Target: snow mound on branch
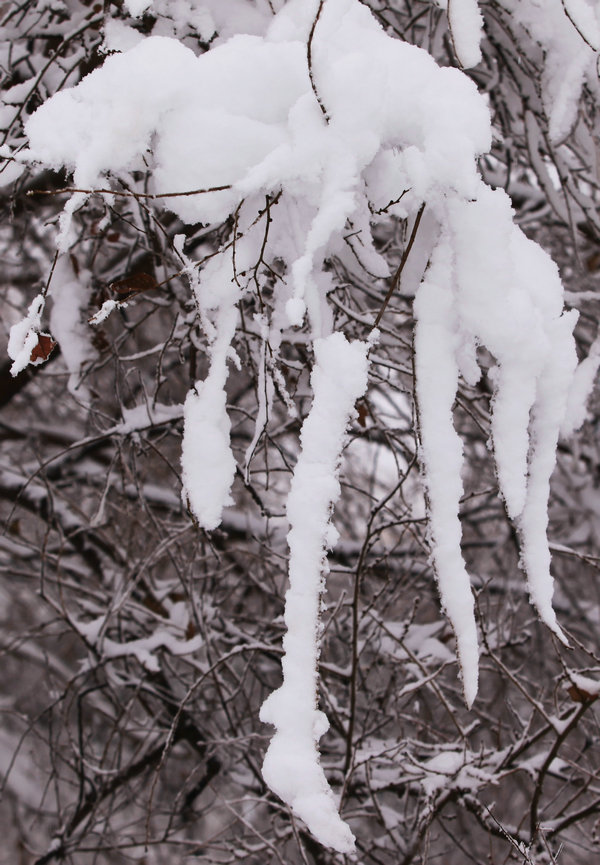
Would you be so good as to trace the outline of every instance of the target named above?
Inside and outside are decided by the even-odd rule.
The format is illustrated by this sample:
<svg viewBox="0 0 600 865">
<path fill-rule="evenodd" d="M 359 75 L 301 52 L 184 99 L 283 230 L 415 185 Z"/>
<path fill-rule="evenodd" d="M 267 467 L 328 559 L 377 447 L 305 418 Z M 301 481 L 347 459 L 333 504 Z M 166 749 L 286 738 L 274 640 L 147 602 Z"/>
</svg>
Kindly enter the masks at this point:
<svg viewBox="0 0 600 865">
<path fill-rule="evenodd" d="M 72 263 L 64 257 L 58 259 L 54 270 L 51 290 L 52 304 L 50 315 L 51 332 L 61 346 L 61 354 L 69 374 L 68 389 L 82 400 L 90 399 L 87 390 L 80 380 L 82 370 L 85 364 L 91 360 L 94 355 L 89 336 L 89 328 L 84 322 L 89 300 L 89 274 L 85 273 L 75 274 Z"/>
<path fill-rule="evenodd" d="M 149 37 L 123 54 L 112 55 L 76 87 L 56 94 L 35 112 L 25 126 L 30 143 L 28 158 L 56 167 L 65 165 L 73 171 L 75 184 L 86 189 L 99 184 L 106 173 L 142 167 L 142 156 L 150 151 L 156 194 L 232 187 L 223 190 L 165 199 L 165 203 L 185 221 L 209 223 L 226 218 L 245 196 L 284 188 L 302 209 L 300 230 L 305 238 L 292 265 L 297 298 L 314 291 L 314 271 L 320 269 L 328 243 L 359 207 L 364 191 L 363 173 L 370 166 L 375 185 L 386 167 L 381 206 L 408 189 L 405 205 L 446 188 L 469 198 L 478 184 L 474 157 L 490 148 L 491 138 L 488 109 L 472 82 L 457 70 L 439 67 L 425 51 L 388 37 L 365 7 L 354 0 L 330 0 L 323 9 L 312 45 L 314 80 L 331 121 L 326 124 L 310 84 L 305 47 L 317 4 L 287 3 L 264 37 L 237 35 L 199 57 L 174 39 Z M 409 212 L 403 205 L 397 215 Z"/>
<path fill-rule="evenodd" d="M 56 167 L 66 165 L 73 171 L 75 185 L 86 189 L 102 183 L 104 174 L 142 167 L 142 156 L 151 164 L 155 193 L 190 192 L 163 201 L 187 223 L 225 220 L 244 200 L 283 189 L 286 195 L 286 218 L 273 227 L 273 237 L 292 274 L 292 293 L 285 305 L 290 323 L 300 325 L 307 308 L 315 335 L 325 335 L 331 327 L 325 297 L 331 279 L 321 273 L 322 264 L 349 218 L 355 218 L 370 233 L 365 195 L 379 207 L 408 189 L 397 215 L 406 215 L 415 203 L 446 190 L 469 198 L 479 188 L 474 158 L 490 146 L 489 111 L 471 81 L 454 69 L 440 69 L 426 52 L 388 37 L 365 8 L 354 0 L 331 0 L 324 7 L 313 42 L 313 75 L 331 121 L 326 124 L 312 89 L 307 65 L 306 44 L 316 9 L 305 3 L 288 2 L 265 36 L 237 35 L 199 57 L 174 39 L 150 36 L 124 53 L 111 56 L 75 88 L 58 93 L 33 114 L 27 124 L 30 147 L 28 157 Z M 235 474 L 224 398 L 216 397 L 226 378 L 222 345 L 217 366 L 187 399 L 182 472 L 188 503 L 203 527 L 215 528 Z M 220 307 L 220 298 L 198 297 L 201 315 Z M 222 282 L 222 291 L 227 294 L 234 267 Z M 385 272 L 373 249 L 370 258 L 378 271 Z"/>
</svg>

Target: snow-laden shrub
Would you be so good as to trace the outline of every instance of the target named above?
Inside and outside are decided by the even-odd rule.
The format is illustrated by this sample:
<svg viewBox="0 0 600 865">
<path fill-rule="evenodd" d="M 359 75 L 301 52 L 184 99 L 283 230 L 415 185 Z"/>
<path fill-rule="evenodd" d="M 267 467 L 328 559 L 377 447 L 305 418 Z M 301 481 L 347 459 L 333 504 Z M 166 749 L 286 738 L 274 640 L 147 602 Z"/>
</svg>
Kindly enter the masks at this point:
<svg viewBox="0 0 600 865">
<path fill-rule="evenodd" d="M 327 260 L 346 254 L 343 237 L 349 222 L 361 238 L 356 254 L 373 279 L 414 294 L 416 398 L 421 462 L 427 497 L 431 548 L 442 604 L 455 630 L 466 702 L 471 705 L 477 692 L 478 649 L 472 592 L 462 555 L 458 507 L 462 492 L 462 445 L 451 416 L 460 376 L 473 386 L 479 379 L 478 349 L 486 349 L 496 362 L 489 375 L 493 386 L 492 444 L 500 490 L 508 513 L 519 530 L 530 596 L 544 622 L 564 640 L 552 608 L 552 581 L 546 532 L 548 491 L 560 426 L 565 425 L 569 390 L 576 364 L 573 330 L 577 313 L 563 313 L 563 290 L 556 266 L 513 222 L 509 196 L 484 184 L 476 160 L 492 147 L 488 105 L 471 80 L 456 69 L 439 67 L 427 52 L 388 36 L 359 0 L 289 0 L 262 35 L 235 34 L 199 56 L 175 39 L 152 35 L 109 57 L 77 86 L 54 94 L 25 124 L 30 148 L 19 158 L 72 172 L 75 190 L 62 216 L 58 247 L 63 256 L 71 246 L 73 213 L 99 188 L 107 201 L 123 192 L 110 179 L 149 166 L 153 185 L 142 196 L 166 207 L 186 223 L 211 225 L 230 218 L 234 236 L 199 270 L 179 236 L 176 246 L 210 344 L 209 373 L 190 390 L 185 403 L 182 471 L 185 500 L 201 528 L 215 530 L 227 505 L 237 467 L 231 450 L 225 388 L 230 363 L 240 362 L 231 346 L 238 319 L 237 304 L 253 286 L 248 276 L 263 263 L 273 275 L 273 299 L 258 323 L 274 371 L 282 342 L 307 320 L 316 361 L 312 372 L 313 404 L 301 432 L 301 449 L 288 497 L 290 587 L 286 597 L 283 686 L 265 702 L 261 717 L 277 728 L 263 768 L 265 780 L 307 824 L 319 841 L 344 853 L 353 849 L 353 835 L 340 818 L 319 761 L 318 742 L 328 721 L 316 707 L 320 600 L 328 550 L 336 541 L 330 513 L 341 492 L 337 477 L 354 404 L 367 388 L 369 356 L 378 338 L 375 317 L 369 340 L 351 342 L 335 331 L 327 294 L 336 285 Z M 465 66 L 479 61 L 480 20 L 475 1 L 453 0 L 449 14 L 454 45 Z M 410 242 L 396 274 L 377 251 L 371 230 L 391 216 L 408 222 Z M 25 321 L 14 328 L 9 348 L 16 374 L 28 364 L 39 336 L 45 293 L 35 300 Z M 274 388 L 261 386 L 256 438 L 264 425 Z M 69 309 L 57 280 L 50 285 L 56 311 Z M 568 121 L 564 110 L 553 122 L 557 137 Z M 109 300 L 95 320 L 106 317 L 118 304 Z M 580 400 L 572 415 L 582 416 Z"/>
</svg>

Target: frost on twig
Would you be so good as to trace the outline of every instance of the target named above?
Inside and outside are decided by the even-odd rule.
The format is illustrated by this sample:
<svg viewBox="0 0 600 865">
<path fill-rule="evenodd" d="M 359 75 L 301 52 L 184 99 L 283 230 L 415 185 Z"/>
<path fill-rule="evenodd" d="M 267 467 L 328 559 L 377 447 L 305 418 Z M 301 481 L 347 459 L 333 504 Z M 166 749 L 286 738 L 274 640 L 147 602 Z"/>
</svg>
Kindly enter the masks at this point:
<svg viewBox="0 0 600 865">
<path fill-rule="evenodd" d="M 348 423 L 354 412 L 354 404 L 367 388 L 367 343 L 348 343 L 343 334 L 337 333 L 315 343 L 315 365 L 311 377 L 314 400 L 301 432 L 301 452 L 295 469 L 287 504 L 290 531 L 289 588 L 286 596 L 283 671 L 283 685 L 269 697 L 261 709 L 261 719 L 277 727 L 264 761 L 263 774 L 270 788 L 279 795 L 306 824 L 320 842 L 341 852 L 350 852 L 354 847 L 354 840 L 349 828 L 338 816 L 332 793 L 319 763 L 318 742 L 329 726 L 327 718 L 317 707 L 317 666 L 319 651 L 319 616 L 326 550 L 334 545 L 336 533 L 330 522 L 331 510 L 341 491 L 337 476 Z"/>
</svg>

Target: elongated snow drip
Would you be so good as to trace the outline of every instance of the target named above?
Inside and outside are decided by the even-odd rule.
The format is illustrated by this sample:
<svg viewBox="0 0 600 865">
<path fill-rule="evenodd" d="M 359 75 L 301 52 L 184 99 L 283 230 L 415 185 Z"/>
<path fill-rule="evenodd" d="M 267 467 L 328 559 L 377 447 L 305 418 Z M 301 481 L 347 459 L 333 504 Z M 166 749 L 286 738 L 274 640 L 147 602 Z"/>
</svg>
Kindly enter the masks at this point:
<svg viewBox="0 0 600 865">
<path fill-rule="evenodd" d="M 184 406 L 184 430 L 181 461 L 184 498 L 202 528 L 212 530 L 220 524 L 224 507 L 232 503 L 230 492 L 235 476 L 236 465 L 230 444 L 230 421 L 227 413 L 225 385 L 228 373 L 227 362 L 229 349 L 235 330 L 238 313 L 233 297 L 231 304 L 225 304 L 219 312 L 217 323 L 217 333 L 211 352 L 211 364 L 209 373 L 205 381 L 196 383 L 196 387 L 188 393 Z"/>
<path fill-rule="evenodd" d="M 475 699 L 478 685 L 478 650 L 473 598 L 470 582 L 460 550 L 461 528 L 458 516 L 458 504 L 463 491 L 461 476 L 463 457 L 462 443 L 453 426 L 452 409 L 458 386 L 459 371 L 455 356 L 459 346 L 458 323 L 451 289 L 445 284 L 452 267 L 452 250 L 447 240 L 439 243 L 435 250 L 427 277 L 420 287 L 415 303 L 415 360 L 421 443 L 420 459 L 423 467 L 428 496 L 430 542 L 442 605 L 455 632 L 466 702 L 470 706 Z"/>
<path fill-rule="evenodd" d="M 478 655 L 473 596 L 460 547 L 459 505 L 463 490 L 461 478 L 462 446 L 451 416 L 460 373 L 472 386 L 480 378 L 475 347 L 484 345 L 497 362 L 490 375 L 494 385 L 491 425 L 496 473 L 507 511 L 519 529 L 522 549 L 521 564 L 526 573 L 530 598 L 544 623 L 566 643 L 552 607 L 553 583 L 547 537 L 549 484 L 554 465 L 559 432 L 567 410 L 569 392 L 577 362 L 572 332 L 577 319 L 576 311 L 563 312 L 563 290 L 558 271 L 551 259 L 513 224 L 509 200 L 502 190 L 492 191 L 482 185 L 475 200 L 448 199 L 438 213 L 442 226 L 428 272 L 415 298 L 415 368 L 421 444 L 420 457 L 428 496 L 429 536 L 442 604 L 454 628 L 467 705 L 471 705 L 477 692 Z"/>
<path fill-rule="evenodd" d="M 326 716 L 317 707 L 320 597 L 324 586 L 326 549 L 332 546 L 336 534 L 330 522 L 331 511 L 340 494 L 338 472 L 348 424 L 354 413 L 355 402 L 367 389 L 369 343 L 357 342 L 349 343 L 340 332 L 315 341 L 315 365 L 310 377 L 315 399 L 301 431 L 301 452 L 295 469 L 287 504 L 289 523 L 289 588 L 286 594 L 284 614 L 287 632 L 284 638 L 283 683 L 262 705 L 260 719 L 277 727 L 263 763 L 263 775 L 268 786 L 302 819 L 319 842 L 345 854 L 354 850 L 354 838 L 348 826 L 340 819 L 333 795 L 319 762 L 318 742 L 329 726 Z"/>
</svg>

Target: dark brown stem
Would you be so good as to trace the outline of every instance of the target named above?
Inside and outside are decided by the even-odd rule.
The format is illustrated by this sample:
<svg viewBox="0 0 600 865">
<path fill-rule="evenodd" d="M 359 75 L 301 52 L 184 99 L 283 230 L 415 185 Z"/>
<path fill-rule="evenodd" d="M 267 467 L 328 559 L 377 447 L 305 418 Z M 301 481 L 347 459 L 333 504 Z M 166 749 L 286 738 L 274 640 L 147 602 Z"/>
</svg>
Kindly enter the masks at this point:
<svg viewBox="0 0 600 865">
<path fill-rule="evenodd" d="M 393 278 L 385 298 L 374 323 L 374 328 L 378 327 L 394 292 L 399 284 L 403 270 L 417 235 L 420 223 L 425 207 L 425 201 L 421 206 L 417 214 L 413 228 L 407 245 L 402 256 L 399 266 Z"/>
<path fill-rule="evenodd" d="M 312 44 L 317 24 L 319 20 L 325 1 L 326 0 L 320 0 L 316 15 L 313 21 L 307 44 L 307 61 L 310 81 L 312 89 L 318 104 L 324 116 L 327 123 L 329 123 L 330 119 L 329 115 L 321 99 L 316 86 L 313 74 L 312 63 Z"/>
<path fill-rule="evenodd" d="M 179 192 L 161 193 L 145 193 L 130 191 L 116 190 L 107 188 L 91 189 L 83 189 L 72 187 L 67 187 L 56 190 L 28 190 L 27 196 L 38 195 L 57 195 L 63 193 L 75 194 L 78 193 L 89 195 L 106 194 L 121 197 L 128 197 L 145 199 L 150 200 L 190 196 L 211 193 L 228 190 L 232 188 L 231 184 Z"/>
</svg>

